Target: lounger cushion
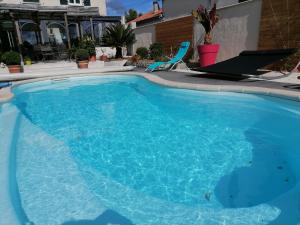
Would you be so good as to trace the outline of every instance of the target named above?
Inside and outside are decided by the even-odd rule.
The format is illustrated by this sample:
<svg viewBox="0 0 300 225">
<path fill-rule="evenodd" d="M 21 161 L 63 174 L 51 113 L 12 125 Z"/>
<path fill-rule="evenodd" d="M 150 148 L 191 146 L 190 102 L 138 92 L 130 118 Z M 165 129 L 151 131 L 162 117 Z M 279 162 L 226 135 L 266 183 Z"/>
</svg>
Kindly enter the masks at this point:
<svg viewBox="0 0 300 225">
<path fill-rule="evenodd" d="M 244 51 L 238 56 L 206 67 L 198 68 L 192 70 L 211 73 L 218 74 L 225 74 L 242 76 L 243 75 L 258 75 L 263 73 L 257 70 L 278 61 L 287 57 L 297 52 L 299 49 L 282 49 L 278 50 L 274 50 L 252 51 Z"/>
</svg>

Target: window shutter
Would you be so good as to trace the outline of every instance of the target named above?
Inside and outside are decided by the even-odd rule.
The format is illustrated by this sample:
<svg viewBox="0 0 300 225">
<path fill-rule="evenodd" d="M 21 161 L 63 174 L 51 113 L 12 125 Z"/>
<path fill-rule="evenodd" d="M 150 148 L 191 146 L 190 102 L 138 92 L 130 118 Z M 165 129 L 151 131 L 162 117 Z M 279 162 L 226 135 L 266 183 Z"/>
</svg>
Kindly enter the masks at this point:
<svg viewBox="0 0 300 225">
<path fill-rule="evenodd" d="M 84 6 L 91 6 L 91 1 L 89 0 L 84 0 Z"/>
<path fill-rule="evenodd" d="M 68 5 L 68 0 L 60 0 L 60 4 L 63 5 Z"/>
</svg>

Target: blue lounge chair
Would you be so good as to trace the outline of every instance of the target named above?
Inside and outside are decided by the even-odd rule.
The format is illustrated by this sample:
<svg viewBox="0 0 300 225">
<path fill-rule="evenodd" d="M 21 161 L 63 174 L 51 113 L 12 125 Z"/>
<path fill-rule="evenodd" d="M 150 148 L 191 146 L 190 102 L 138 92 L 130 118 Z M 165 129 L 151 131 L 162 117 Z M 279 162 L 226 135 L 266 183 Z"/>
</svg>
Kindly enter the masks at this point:
<svg viewBox="0 0 300 225">
<path fill-rule="evenodd" d="M 190 46 L 190 42 L 186 41 L 188 42 L 182 42 L 179 50 L 175 57 L 166 62 L 156 62 L 148 66 L 148 68 L 144 71 L 150 71 L 152 72 L 157 69 L 163 65 L 167 65 L 170 64 L 171 66 L 170 70 L 171 69 L 173 69 L 175 65 L 176 65 L 181 62 L 183 62 L 183 59 L 187 53 Z"/>
</svg>

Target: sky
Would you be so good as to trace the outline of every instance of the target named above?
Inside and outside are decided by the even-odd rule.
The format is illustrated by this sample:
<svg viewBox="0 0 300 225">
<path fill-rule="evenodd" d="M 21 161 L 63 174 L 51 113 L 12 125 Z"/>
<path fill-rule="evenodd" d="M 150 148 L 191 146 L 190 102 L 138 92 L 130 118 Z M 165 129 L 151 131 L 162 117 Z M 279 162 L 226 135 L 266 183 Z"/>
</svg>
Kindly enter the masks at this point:
<svg viewBox="0 0 300 225">
<path fill-rule="evenodd" d="M 136 10 L 140 13 L 144 13 L 150 11 L 152 8 L 152 4 L 153 0 L 106 0 L 107 4 L 107 9 L 108 15 L 113 16 L 115 15 L 119 16 L 124 15 L 124 12 L 131 8 L 135 9 Z M 159 1 L 160 3 L 161 6 L 161 1 Z"/>
</svg>

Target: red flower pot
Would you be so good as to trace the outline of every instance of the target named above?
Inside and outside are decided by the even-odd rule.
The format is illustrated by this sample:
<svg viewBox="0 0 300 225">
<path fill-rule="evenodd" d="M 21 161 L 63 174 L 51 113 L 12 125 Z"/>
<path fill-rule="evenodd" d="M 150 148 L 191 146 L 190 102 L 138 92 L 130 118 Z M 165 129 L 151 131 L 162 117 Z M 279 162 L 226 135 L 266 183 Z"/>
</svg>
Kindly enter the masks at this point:
<svg viewBox="0 0 300 225">
<path fill-rule="evenodd" d="M 216 60 L 220 45 L 218 44 L 207 44 L 205 45 L 200 45 L 198 46 L 199 62 L 201 67 L 204 67 L 210 65 L 215 64 Z"/>
<path fill-rule="evenodd" d="M 21 65 L 10 65 L 8 66 L 7 66 L 10 73 L 22 73 L 23 71 L 23 69 Z"/>
<path fill-rule="evenodd" d="M 79 69 L 84 69 L 88 68 L 89 62 L 88 60 L 84 61 L 79 61 L 78 60 L 77 65 Z"/>
<path fill-rule="evenodd" d="M 101 55 L 100 57 L 100 61 L 106 61 L 104 62 L 108 61 L 108 57 L 105 55 Z"/>
</svg>

